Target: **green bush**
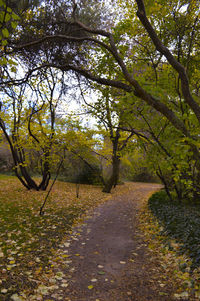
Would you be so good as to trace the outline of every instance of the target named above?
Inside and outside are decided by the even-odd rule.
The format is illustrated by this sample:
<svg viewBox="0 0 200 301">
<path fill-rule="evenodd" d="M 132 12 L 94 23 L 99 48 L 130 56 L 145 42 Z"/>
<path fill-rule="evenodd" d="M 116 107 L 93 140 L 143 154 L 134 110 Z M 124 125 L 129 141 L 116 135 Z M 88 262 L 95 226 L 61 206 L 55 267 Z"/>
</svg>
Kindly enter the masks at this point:
<svg viewBox="0 0 200 301">
<path fill-rule="evenodd" d="M 100 185 L 102 184 L 101 179 L 101 171 L 98 166 L 94 166 L 93 164 L 92 168 L 91 168 L 85 164 L 84 165 L 80 165 L 80 169 L 77 172 L 77 168 L 76 170 L 72 167 L 68 169 L 66 168 L 59 176 L 59 180 L 68 182 L 72 183 L 76 183 L 94 185 Z"/>
<path fill-rule="evenodd" d="M 92 169 L 85 165 L 84 169 L 78 174 L 74 180 L 75 183 L 86 184 L 97 185 L 101 184 L 101 182 L 100 178 L 101 172 L 98 167 L 94 167 L 94 169 Z"/>
<path fill-rule="evenodd" d="M 160 182 L 157 176 L 154 175 L 147 170 L 147 169 L 144 168 L 142 169 L 132 176 L 131 180 L 137 182 L 144 182 L 149 183 L 156 182 Z"/>
</svg>

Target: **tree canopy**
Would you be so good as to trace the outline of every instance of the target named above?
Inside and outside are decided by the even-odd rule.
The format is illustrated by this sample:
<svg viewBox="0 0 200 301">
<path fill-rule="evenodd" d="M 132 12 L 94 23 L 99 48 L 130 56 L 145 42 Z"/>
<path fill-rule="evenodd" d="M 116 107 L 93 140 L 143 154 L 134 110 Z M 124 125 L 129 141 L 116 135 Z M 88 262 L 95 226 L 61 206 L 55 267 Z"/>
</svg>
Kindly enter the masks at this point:
<svg viewBox="0 0 200 301">
<path fill-rule="evenodd" d="M 139 148 L 145 152 L 151 166 L 164 183 L 167 190 L 174 188 L 181 198 L 180 191 L 184 190 L 194 195 L 199 193 L 200 164 L 199 137 L 200 108 L 199 99 L 199 36 L 200 30 L 199 1 L 180 1 L 174 0 L 167 3 L 161 0 L 153 1 L 119 1 L 108 2 L 100 1 L 62 1 L 58 2 L 52 1 L 35 2 L 32 6 L 24 4 L 24 9 L 18 9 L 10 2 L 10 14 L 2 30 L 2 35 L 6 41 L 2 40 L 1 86 L 3 90 L 10 85 L 21 85 L 33 80 L 42 74 L 54 69 L 63 73 L 74 82 L 78 79 L 79 84 L 89 89 L 93 89 L 98 97 L 98 103 L 93 104 L 92 114 L 102 118 L 101 123 L 106 121 L 112 127 L 107 130 L 113 133 L 114 129 L 109 116 L 111 107 L 114 114 L 120 113 L 118 125 L 114 125 L 116 131 L 125 131 L 125 140 L 130 136 L 133 144 L 137 141 Z M 108 90 L 111 96 L 109 107 L 105 95 Z M 9 23 L 12 18 L 16 19 L 17 24 L 13 25 Z M 2 11 L 6 12 L 6 7 L 3 1 Z M 164 166 L 167 159 L 169 163 L 168 167 Z M 172 181 L 167 180 L 171 175 Z"/>
</svg>

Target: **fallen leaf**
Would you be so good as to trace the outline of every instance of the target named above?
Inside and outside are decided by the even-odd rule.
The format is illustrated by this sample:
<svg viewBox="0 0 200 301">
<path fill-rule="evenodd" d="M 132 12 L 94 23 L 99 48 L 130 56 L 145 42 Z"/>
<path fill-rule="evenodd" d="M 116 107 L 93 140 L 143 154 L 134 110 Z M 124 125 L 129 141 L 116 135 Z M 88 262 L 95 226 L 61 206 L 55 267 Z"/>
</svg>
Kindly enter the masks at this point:
<svg viewBox="0 0 200 301">
<path fill-rule="evenodd" d="M 25 299 L 17 294 L 13 294 L 11 297 L 11 300 L 16 301 L 24 301 Z"/>
<path fill-rule="evenodd" d="M 159 287 L 164 287 L 166 285 L 162 283 L 158 284 L 161 286 Z"/>
<path fill-rule="evenodd" d="M 68 248 L 70 245 L 70 243 L 64 243 L 64 246 Z"/>
<path fill-rule="evenodd" d="M 163 292 L 159 292 L 159 295 L 162 296 L 167 296 L 167 293 Z"/>
<path fill-rule="evenodd" d="M 181 299 L 185 300 L 183 299 L 188 300 L 189 295 L 188 292 L 183 292 L 179 294 L 174 294 L 174 297 L 178 299 L 180 299 L 183 300 Z"/>
<path fill-rule="evenodd" d="M 89 285 L 88 288 L 89 290 L 93 289 L 93 285 Z"/>
<path fill-rule="evenodd" d="M 94 278 L 89 281 L 93 282 L 97 282 L 97 279 Z"/>
<path fill-rule="evenodd" d="M 41 285 L 37 288 L 37 292 L 41 294 L 42 295 L 47 295 L 49 291 L 49 288 L 48 287 L 44 285 Z"/>
<path fill-rule="evenodd" d="M 62 282 L 61 287 L 68 287 L 69 284 L 67 283 L 63 283 Z"/>
</svg>

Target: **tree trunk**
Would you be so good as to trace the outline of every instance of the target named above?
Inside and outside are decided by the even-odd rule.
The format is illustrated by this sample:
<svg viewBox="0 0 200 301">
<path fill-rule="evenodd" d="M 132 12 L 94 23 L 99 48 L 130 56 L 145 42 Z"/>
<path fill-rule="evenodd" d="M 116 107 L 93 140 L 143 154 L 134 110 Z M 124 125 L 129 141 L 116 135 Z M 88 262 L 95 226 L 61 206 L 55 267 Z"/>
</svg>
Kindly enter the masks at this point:
<svg viewBox="0 0 200 301">
<path fill-rule="evenodd" d="M 161 170 L 159 166 L 159 170 L 156 171 L 157 176 L 159 177 L 164 186 L 166 192 L 170 200 L 173 201 L 173 199 L 170 192 L 170 189 L 169 189 L 167 181 L 166 181 L 164 176 L 163 175 Z"/>
<path fill-rule="evenodd" d="M 46 172 L 48 173 L 44 173 L 43 176 L 42 180 L 38 187 L 38 190 L 42 190 L 45 191 L 48 186 L 50 178 L 51 178 L 50 172 Z"/>
<path fill-rule="evenodd" d="M 110 193 L 113 186 L 116 187 L 117 184 L 119 179 L 120 163 L 120 157 L 118 156 L 113 156 L 112 163 L 112 172 L 111 176 L 107 182 L 106 182 L 102 191 L 108 193 Z"/>
</svg>

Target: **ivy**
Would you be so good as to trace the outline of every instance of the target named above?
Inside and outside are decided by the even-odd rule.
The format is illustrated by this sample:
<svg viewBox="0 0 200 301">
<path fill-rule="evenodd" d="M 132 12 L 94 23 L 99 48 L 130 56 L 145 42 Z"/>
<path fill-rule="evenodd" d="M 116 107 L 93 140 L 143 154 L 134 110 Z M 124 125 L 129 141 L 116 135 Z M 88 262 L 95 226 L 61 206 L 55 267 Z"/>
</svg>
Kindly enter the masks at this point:
<svg viewBox="0 0 200 301">
<path fill-rule="evenodd" d="M 149 200 L 148 204 L 149 208 L 153 214 L 158 220 L 162 228 L 161 235 L 165 235 L 167 239 L 168 238 L 175 240 L 179 245 L 178 254 L 187 254 L 190 258 L 192 263 L 190 267 L 190 271 L 200 267 L 200 248 L 199 250 L 200 242 L 200 203 L 194 204 L 190 202 L 170 201 L 164 190 L 154 194 Z M 184 268 L 186 269 L 187 263 Z"/>
</svg>

